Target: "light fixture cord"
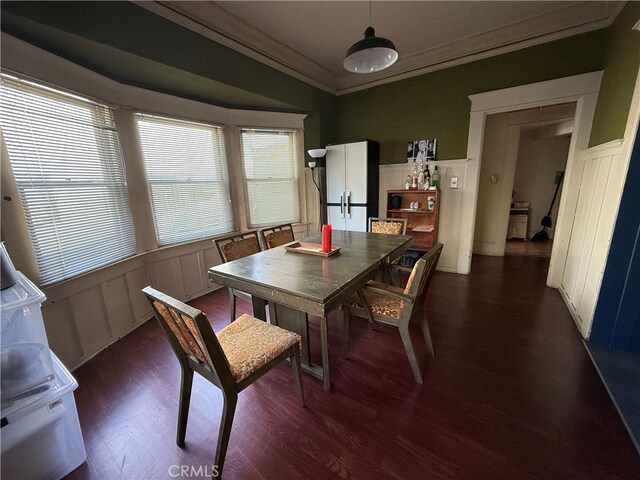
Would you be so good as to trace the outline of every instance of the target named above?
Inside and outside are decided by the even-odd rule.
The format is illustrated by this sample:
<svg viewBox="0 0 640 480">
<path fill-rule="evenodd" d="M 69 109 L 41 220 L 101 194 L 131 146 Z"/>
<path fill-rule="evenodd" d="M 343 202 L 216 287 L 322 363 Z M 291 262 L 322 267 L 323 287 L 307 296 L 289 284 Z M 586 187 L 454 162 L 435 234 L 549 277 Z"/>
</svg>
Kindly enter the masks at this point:
<svg viewBox="0 0 640 480">
<path fill-rule="evenodd" d="M 372 0 L 370 0 L 369 11 L 369 18 L 370 16 L 369 26 L 372 26 L 372 16 L 371 12 L 372 8 Z"/>
<path fill-rule="evenodd" d="M 316 182 L 314 174 L 314 170 L 312 167 L 311 172 L 312 180 L 316 187 L 319 193 L 319 230 L 321 233 L 323 221 L 323 203 L 322 192 L 320 187 L 318 183 Z M 318 170 L 318 181 L 320 181 L 320 170 Z"/>
</svg>

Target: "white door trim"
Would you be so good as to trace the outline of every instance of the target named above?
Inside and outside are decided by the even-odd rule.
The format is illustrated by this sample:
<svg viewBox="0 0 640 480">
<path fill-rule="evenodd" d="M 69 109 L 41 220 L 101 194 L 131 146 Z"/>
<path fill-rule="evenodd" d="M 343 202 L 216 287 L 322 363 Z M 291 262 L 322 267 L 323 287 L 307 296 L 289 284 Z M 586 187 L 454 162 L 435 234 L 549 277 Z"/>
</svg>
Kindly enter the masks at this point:
<svg viewBox="0 0 640 480">
<path fill-rule="evenodd" d="M 487 115 L 570 102 L 576 102 L 574 129 L 570 145 L 565 176 L 565 190 L 561 198 L 547 285 L 555 287 L 559 286 L 571 229 L 570 219 L 577 200 L 577 192 L 572 192 L 572 187 L 576 187 L 576 178 L 572 168 L 577 152 L 587 148 L 603 70 L 589 73 L 468 96 L 471 102 L 467 157 L 469 161 L 467 168 L 467 184 L 471 187 L 464 192 L 458 255 L 458 273 L 469 274 L 471 266 L 480 170 L 486 118 Z"/>
</svg>

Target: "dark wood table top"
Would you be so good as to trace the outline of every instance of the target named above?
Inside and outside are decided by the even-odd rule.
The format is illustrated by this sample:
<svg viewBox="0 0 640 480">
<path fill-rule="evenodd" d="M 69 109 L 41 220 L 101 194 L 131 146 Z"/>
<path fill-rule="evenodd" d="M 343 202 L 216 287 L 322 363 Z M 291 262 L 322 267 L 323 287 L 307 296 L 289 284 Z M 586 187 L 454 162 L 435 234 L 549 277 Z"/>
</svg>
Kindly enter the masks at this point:
<svg viewBox="0 0 640 480">
<path fill-rule="evenodd" d="M 312 314 L 323 316 L 340 305 L 360 286 L 375 275 L 381 260 L 399 255 L 409 247 L 413 237 L 333 230 L 332 246 L 341 247 L 340 254 L 329 257 L 324 257 L 287 251 L 281 246 L 210 268 L 209 277 L 213 282 L 244 291 L 258 297 Z M 321 244 L 321 235 L 314 235 L 303 241 Z"/>
</svg>

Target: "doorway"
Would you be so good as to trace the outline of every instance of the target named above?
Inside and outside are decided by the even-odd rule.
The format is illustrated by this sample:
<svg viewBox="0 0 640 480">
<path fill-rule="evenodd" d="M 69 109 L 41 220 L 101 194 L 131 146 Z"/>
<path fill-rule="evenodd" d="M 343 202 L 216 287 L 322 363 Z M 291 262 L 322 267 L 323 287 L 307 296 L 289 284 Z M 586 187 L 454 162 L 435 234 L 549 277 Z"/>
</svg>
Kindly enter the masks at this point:
<svg viewBox="0 0 640 480">
<path fill-rule="evenodd" d="M 460 232 L 457 253 L 457 273 L 468 274 L 471 270 L 479 183 L 480 179 L 480 168 L 485 159 L 482 154 L 486 121 L 491 115 L 571 102 L 576 102 L 576 110 L 564 182 L 564 193 L 559 206 L 555 245 L 551 255 L 547 286 L 559 288 L 567 257 L 573 217 L 578 199 L 579 183 L 582 174 L 577 153 L 587 150 L 591 125 L 597 101 L 602 75 L 600 71 L 499 90 L 470 95 L 471 104 L 465 180 L 469 187 L 462 197 L 460 213 Z"/>
<path fill-rule="evenodd" d="M 562 183 L 555 184 L 556 173 L 565 171 L 573 127 L 576 102 L 559 104 L 489 115 L 486 120 L 479 186 L 473 250 L 474 254 L 498 256 L 511 255 L 530 255 L 550 258 Z M 550 213 L 549 206 L 558 185 L 558 190 Z M 540 223 L 544 216 L 548 227 L 543 228 Z M 535 242 L 532 238 L 541 239 Z"/>
</svg>

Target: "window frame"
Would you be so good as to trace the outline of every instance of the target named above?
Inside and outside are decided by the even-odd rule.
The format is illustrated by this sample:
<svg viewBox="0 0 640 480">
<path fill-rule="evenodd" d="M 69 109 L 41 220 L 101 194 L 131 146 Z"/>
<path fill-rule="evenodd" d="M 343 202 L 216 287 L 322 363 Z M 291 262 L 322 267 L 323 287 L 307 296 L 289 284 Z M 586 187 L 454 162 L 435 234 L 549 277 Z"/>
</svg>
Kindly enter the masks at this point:
<svg viewBox="0 0 640 480">
<path fill-rule="evenodd" d="M 11 190 L 17 193 L 26 228 L 23 233 L 28 239 L 32 254 L 28 260 L 37 268 L 39 282 L 44 286 L 55 285 L 129 259 L 137 254 L 137 233 L 131 208 L 126 163 L 115 118 L 115 105 L 93 98 L 2 68 L 2 76 L 11 88 L 42 98 L 43 102 L 49 101 L 69 106 L 70 111 L 60 110 L 60 120 L 73 125 L 77 121 L 95 142 L 88 151 L 94 162 L 80 165 L 72 161 L 58 169 L 51 167 L 61 163 L 55 152 L 50 160 L 38 160 L 35 165 L 49 168 L 33 177 L 28 173 L 16 175 L 16 166 L 10 158 L 6 135 L 2 135 L 3 153 L 6 157 L 7 170 L 3 172 L 3 177 L 9 175 L 13 183 Z M 95 244 L 96 236 L 85 231 L 79 241 L 71 232 L 81 224 L 83 205 L 76 209 L 72 200 L 84 194 L 99 200 L 94 205 L 106 208 L 110 215 L 98 226 L 121 232 L 109 245 L 106 263 L 81 260 L 87 256 L 78 254 Z M 51 118 L 43 124 L 44 132 L 26 135 L 31 137 L 29 145 L 39 149 L 46 145 L 48 150 L 62 149 L 65 141 L 57 142 L 57 136 L 46 130 L 50 125 Z M 29 155 L 22 154 L 14 157 L 21 169 L 30 169 Z M 41 104 L 34 104 L 30 107 L 22 107 L 37 117 L 47 111 Z M 71 140 L 76 155 L 84 155 L 86 145 L 68 136 Z M 89 119 L 75 118 L 72 112 L 77 109 L 86 110 Z M 117 173 L 115 182 L 107 175 L 107 171 Z M 61 268 L 58 274 L 51 273 L 54 268 Z M 118 205 L 117 209 L 107 208 L 114 203 Z M 73 241 L 63 242 L 71 237 L 75 237 Z M 72 174 L 74 179 L 62 177 Z M 106 113 L 109 119 L 101 120 Z M 61 218 L 62 207 L 66 212 Z"/>
<path fill-rule="evenodd" d="M 157 245 L 161 248 L 218 237 L 236 231 L 237 223 L 237 216 L 234 210 L 233 199 L 232 177 L 229 166 L 230 162 L 227 146 L 227 134 L 225 126 L 208 122 L 195 121 L 187 119 L 136 111 L 134 115 L 136 133 L 139 139 L 140 154 L 145 168 L 145 178 L 149 191 L 149 200 Z M 191 238 L 162 243 L 158 225 L 152 191 L 152 185 L 166 183 L 166 181 L 152 181 L 148 172 L 147 162 L 145 158 L 139 121 L 144 119 L 157 120 L 178 125 L 200 127 L 205 129 L 220 130 L 221 146 L 213 145 L 215 156 L 217 147 L 221 148 L 222 162 L 226 171 L 226 182 L 219 179 L 208 181 L 198 181 L 198 183 L 220 186 L 226 189 L 230 201 L 231 229 L 226 231 L 203 236 L 195 236 Z M 178 186 L 192 184 L 188 180 L 175 180 L 169 183 Z"/>
<path fill-rule="evenodd" d="M 246 223 L 245 225 L 247 229 L 256 229 L 271 225 L 288 223 L 297 224 L 306 223 L 306 200 L 304 152 L 303 148 L 304 139 L 302 130 L 297 128 L 254 126 L 239 126 L 237 130 L 241 168 L 241 188 L 244 198 L 244 213 L 246 217 Z M 258 223 L 252 224 L 251 220 L 249 194 L 248 181 L 246 177 L 245 161 L 242 136 L 243 132 L 248 130 L 267 131 L 272 131 L 276 132 L 281 131 L 293 134 L 294 165 L 296 172 L 297 178 L 294 179 L 297 185 L 297 191 L 299 207 L 298 212 L 298 218 L 294 220 L 285 220 L 274 222 Z M 267 178 L 263 181 L 269 181 Z"/>
</svg>

